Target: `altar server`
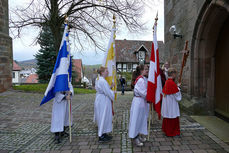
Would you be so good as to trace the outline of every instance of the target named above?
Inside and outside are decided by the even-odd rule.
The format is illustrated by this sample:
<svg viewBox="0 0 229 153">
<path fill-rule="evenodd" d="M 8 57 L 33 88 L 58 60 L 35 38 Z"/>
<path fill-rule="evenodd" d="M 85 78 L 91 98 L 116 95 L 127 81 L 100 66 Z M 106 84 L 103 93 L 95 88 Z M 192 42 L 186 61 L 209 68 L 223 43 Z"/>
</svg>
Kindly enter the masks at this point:
<svg viewBox="0 0 229 153">
<path fill-rule="evenodd" d="M 95 88 L 96 90 L 96 96 L 94 104 L 94 119 L 98 126 L 98 130 L 99 142 L 104 142 L 108 141 L 112 139 L 112 136 L 109 136 L 108 133 L 112 131 L 112 101 L 114 101 L 114 97 L 115 97 L 114 93 L 111 89 L 114 85 L 109 86 L 108 82 L 104 79 L 108 76 L 108 69 L 105 67 L 101 67 L 98 71 L 99 75 L 97 79 L 96 80 Z"/>
<path fill-rule="evenodd" d="M 174 81 L 176 77 L 177 72 L 176 71 L 174 68 L 169 68 L 168 71 L 168 79 L 165 84 L 162 91 L 164 95 L 163 94 L 163 98 L 162 105 L 161 114 L 163 117 L 162 130 L 165 132 L 166 136 L 179 136 L 180 134 L 180 126 L 179 119 L 180 113 L 178 101 L 181 101 L 182 97 L 179 86 L 180 86 L 179 83 L 177 87 L 177 85 Z"/>
<path fill-rule="evenodd" d="M 147 129 L 147 121 L 149 110 L 149 106 L 146 100 L 147 88 L 147 80 L 149 69 L 147 65 L 143 66 L 144 65 L 141 65 L 136 68 L 136 72 L 135 72 L 138 76 L 136 80 L 135 79 L 134 92 L 134 96 L 132 102 L 130 113 L 129 130 L 129 137 L 132 138 L 137 146 L 143 146 L 143 142 L 147 141 L 146 140 L 146 138 L 142 137 L 142 135 L 146 135 L 148 134 Z"/>
<path fill-rule="evenodd" d="M 65 131 L 66 127 L 69 126 L 69 104 L 68 100 L 72 99 L 72 97 L 74 93 L 73 88 L 71 84 L 72 83 L 69 83 L 70 91 L 57 92 L 55 95 L 53 103 L 52 112 L 51 128 L 51 132 L 55 133 L 55 139 L 56 143 L 60 143 L 61 141 L 61 136 L 68 136 L 68 135 Z M 71 123 L 72 121 L 72 112 L 70 112 L 71 114 Z"/>
</svg>

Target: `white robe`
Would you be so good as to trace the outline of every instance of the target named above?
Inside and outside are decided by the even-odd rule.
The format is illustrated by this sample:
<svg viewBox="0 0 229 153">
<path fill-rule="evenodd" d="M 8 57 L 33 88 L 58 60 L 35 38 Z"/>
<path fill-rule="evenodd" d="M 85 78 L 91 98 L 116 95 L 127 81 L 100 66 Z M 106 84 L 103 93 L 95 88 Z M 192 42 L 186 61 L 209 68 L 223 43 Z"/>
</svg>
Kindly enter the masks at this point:
<svg viewBox="0 0 229 153">
<path fill-rule="evenodd" d="M 180 90 L 180 88 L 178 93 L 177 91 L 177 93 L 164 96 L 163 97 L 162 103 L 161 114 L 164 118 L 175 118 L 180 116 L 180 112 L 179 108 L 178 101 L 181 101 L 182 97 Z"/>
<path fill-rule="evenodd" d="M 52 112 L 51 128 L 51 132 L 55 133 L 56 132 L 62 132 L 64 130 L 64 126 L 69 126 L 69 107 L 68 100 L 61 100 L 66 96 L 60 92 L 57 92 L 54 99 L 53 103 Z M 74 94 L 74 93 L 72 85 L 70 83 L 70 90 L 72 93 L 72 97 Z M 72 124 L 72 110 L 71 112 L 71 126 Z"/>
<path fill-rule="evenodd" d="M 134 88 L 134 93 L 135 95 L 132 101 L 131 109 L 130 112 L 129 131 L 129 137 L 131 138 L 135 138 L 138 134 L 142 134 L 146 135 L 148 134 L 147 127 L 147 121 L 149 110 L 149 106 L 147 102 L 146 103 L 147 85 L 147 78 L 140 78 L 137 82 Z"/>
<path fill-rule="evenodd" d="M 103 135 L 102 134 L 111 132 L 112 130 L 112 105 L 111 101 L 114 101 L 114 93 L 110 88 L 109 84 L 107 82 L 103 77 L 99 77 L 98 81 L 97 79 L 96 81 L 95 88 L 97 92 L 96 91 L 96 96 L 94 104 L 94 121 L 97 123 L 98 127 L 98 135 L 99 137 Z"/>
</svg>

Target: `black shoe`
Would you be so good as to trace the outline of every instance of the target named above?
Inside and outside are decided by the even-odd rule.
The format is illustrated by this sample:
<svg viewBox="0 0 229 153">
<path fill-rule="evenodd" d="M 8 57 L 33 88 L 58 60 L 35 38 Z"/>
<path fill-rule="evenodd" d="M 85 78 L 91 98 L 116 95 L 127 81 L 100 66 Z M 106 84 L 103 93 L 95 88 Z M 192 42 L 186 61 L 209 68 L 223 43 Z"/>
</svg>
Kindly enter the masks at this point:
<svg viewBox="0 0 229 153">
<path fill-rule="evenodd" d="M 111 139 L 107 137 L 103 134 L 100 138 L 99 136 L 99 142 L 107 142 L 111 140 Z"/>
<path fill-rule="evenodd" d="M 67 127 L 64 127 L 64 131 L 62 132 L 61 133 L 61 137 L 68 137 L 69 135 L 66 131 Z"/>
<path fill-rule="evenodd" d="M 70 135 L 66 132 L 65 131 L 61 132 L 61 137 L 68 137 Z"/>
<path fill-rule="evenodd" d="M 106 138 L 109 140 L 110 140 L 114 137 L 108 135 L 108 134 L 105 133 L 104 136 Z"/>
<path fill-rule="evenodd" d="M 181 136 L 180 135 L 176 135 L 176 136 L 173 137 L 175 138 L 181 138 Z"/>
<path fill-rule="evenodd" d="M 60 138 L 60 134 L 61 133 L 57 132 L 55 134 L 55 140 L 54 140 L 56 144 L 57 144 L 61 143 Z"/>
</svg>

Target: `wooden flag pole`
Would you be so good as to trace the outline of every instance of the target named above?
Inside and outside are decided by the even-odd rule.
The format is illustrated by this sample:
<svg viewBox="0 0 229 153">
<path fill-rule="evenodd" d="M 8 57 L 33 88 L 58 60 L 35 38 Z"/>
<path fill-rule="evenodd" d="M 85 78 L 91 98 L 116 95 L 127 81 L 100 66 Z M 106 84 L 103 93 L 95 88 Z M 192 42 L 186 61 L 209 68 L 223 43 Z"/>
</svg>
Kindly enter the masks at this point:
<svg viewBox="0 0 229 153">
<path fill-rule="evenodd" d="M 151 123 L 153 126 L 154 118 L 154 113 L 153 106 L 151 106 Z"/>
<path fill-rule="evenodd" d="M 150 137 L 151 121 L 152 119 L 152 125 L 153 123 L 153 114 L 152 103 L 150 103 L 150 109 L 149 116 L 148 121 L 149 119 L 148 132 L 148 141 Z M 157 24 L 158 16 L 158 12 L 157 12 L 154 25 L 153 28 L 153 34 L 155 31 L 154 30 L 154 26 L 158 25 Z"/>
<path fill-rule="evenodd" d="M 149 112 L 148 123 L 149 121 L 148 126 L 148 140 L 149 142 L 150 135 L 151 121 L 152 113 L 151 115 L 152 111 L 152 103 L 150 103 L 150 107 L 149 110 L 150 108 Z"/>
<path fill-rule="evenodd" d="M 69 108 L 69 136 L 70 144 L 72 142 L 72 138 L 71 127 L 71 100 L 68 100 Z"/>
<path fill-rule="evenodd" d="M 69 108 L 68 106 L 69 113 L 68 115 L 69 121 L 69 138 L 70 144 L 72 142 L 72 138 L 71 125 L 71 101 L 69 98 L 68 103 Z M 70 91 L 69 76 L 69 72 L 68 74 L 68 85 L 69 89 L 68 96 L 70 95 Z M 68 17 L 66 13 L 65 16 L 65 23 L 68 24 Z M 69 60 L 70 60 L 70 56 L 68 53 L 68 56 Z M 70 65 L 70 61 L 69 62 Z M 69 65 L 68 66 L 69 68 Z"/>
<path fill-rule="evenodd" d="M 183 53 L 182 63 L 179 76 L 178 83 L 180 83 L 181 85 L 183 71 L 185 64 L 186 66 L 187 59 L 189 55 L 189 50 L 187 49 L 188 47 L 188 41 L 185 42 L 184 50 L 182 51 Z"/>
<path fill-rule="evenodd" d="M 116 90 L 115 92 L 116 87 L 115 89 L 116 84 L 113 88 L 115 96 L 114 102 L 112 102 L 113 113 L 115 109 L 115 106 L 114 106 L 116 102 L 116 92 L 115 94 Z M 113 15 L 113 28 L 117 28 L 115 27 L 116 25 L 116 18 L 114 14 Z M 112 83 L 115 83 L 114 79 L 116 79 L 114 73 L 114 69 L 115 69 L 113 65 L 112 70 L 113 79 Z M 113 118 L 112 123 L 113 121 L 112 128 L 112 134 L 114 134 L 113 125 L 115 122 L 115 118 Z M 113 40 L 113 44 L 115 47 L 115 39 L 116 35 L 115 37 L 115 32 L 114 30 Z"/>
</svg>

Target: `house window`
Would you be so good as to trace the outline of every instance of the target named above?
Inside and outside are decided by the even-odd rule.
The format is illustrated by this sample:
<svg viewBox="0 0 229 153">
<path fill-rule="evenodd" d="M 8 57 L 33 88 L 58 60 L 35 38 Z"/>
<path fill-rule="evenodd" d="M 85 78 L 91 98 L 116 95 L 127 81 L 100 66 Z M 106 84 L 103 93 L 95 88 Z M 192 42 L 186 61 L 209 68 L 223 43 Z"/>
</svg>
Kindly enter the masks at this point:
<svg viewBox="0 0 229 153">
<path fill-rule="evenodd" d="M 128 63 L 127 66 L 127 71 L 130 72 L 132 71 L 132 63 Z"/>
<path fill-rule="evenodd" d="M 15 78 L 15 72 L 13 72 L 13 78 Z"/>
<path fill-rule="evenodd" d="M 122 64 L 118 64 L 117 67 L 119 69 L 123 68 L 122 67 Z"/>
<path fill-rule="evenodd" d="M 139 62 L 139 64 L 144 64 L 145 63 L 145 59 L 146 53 L 147 52 L 146 48 L 142 45 L 140 48 L 140 50 L 139 48 L 136 54 L 137 58 Z"/>
<path fill-rule="evenodd" d="M 117 65 L 117 70 L 120 72 L 122 72 L 122 64 L 120 63 L 118 64 Z"/>
<path fill-rule="evenodd" d="M 138 64 L 133 64 L 133 70 L 136 70 L 136 68 Z"/>
<path fill-rule="evenodd" d="M 127 72 L 127 64 L 123 64 L 123 72 Z"/>
</svg>

